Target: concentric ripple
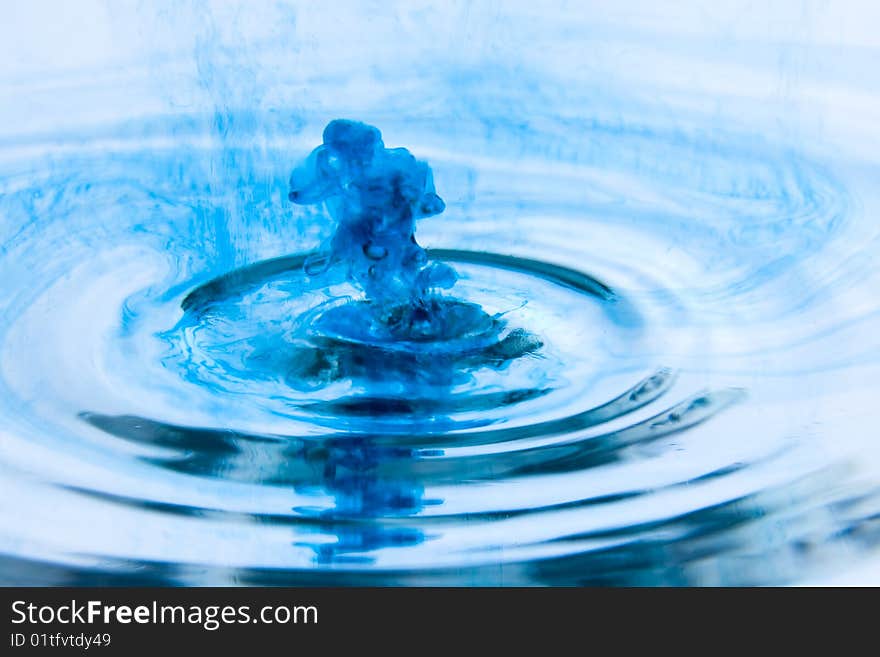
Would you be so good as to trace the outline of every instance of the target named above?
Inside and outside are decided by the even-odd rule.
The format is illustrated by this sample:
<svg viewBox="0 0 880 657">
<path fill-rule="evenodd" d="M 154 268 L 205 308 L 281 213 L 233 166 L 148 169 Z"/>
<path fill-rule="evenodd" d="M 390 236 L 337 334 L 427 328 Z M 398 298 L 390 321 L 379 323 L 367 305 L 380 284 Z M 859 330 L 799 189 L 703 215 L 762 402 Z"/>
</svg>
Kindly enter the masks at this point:
<svg viewBox="0 0 880 657">
<path fill-rule="evenodd" d="M 833 176 L 804 154 L 754 140 L 744 131 L 716 135 L 568 120 L 526 136 L 500 122 L 490 136 L 464 124 L 455 144 L 406 142 L 428 156 L 448 205 L 443 221 L 424 220 L 419 233 L 431 259 L 452 264 L 461 278 L 444 302 L 451 314 L 484 312 L 465 334 L 419 346 L 333 331 L 358 310 L 358 292 L 343 281 L 317 284 L 302 265 L 330 228 L 322 212 L 285 203 L 286 165 L 313 142 L 319 119 L 295 123 L 241 113 L 257 133 L 215 142 L 199 116 L 173 116 L 72 138 L 6 143 L 0 169 L 0 276 L 10 292 L 0 299 L 0 474 L 4 482 L 0 547 L 3 581 L 54 582 L 389 584 L 769 583 L 794 581 L 870 552 L 878 541 L 877 463 L 854 458 L 877 411 L 863 403 L 875 389 L 878 300 L 868 293 L 879 261 L 853 254 L 877 251 L 877 228 L 867 221 L 877 196 L 854 169 Z"/>
</svg>

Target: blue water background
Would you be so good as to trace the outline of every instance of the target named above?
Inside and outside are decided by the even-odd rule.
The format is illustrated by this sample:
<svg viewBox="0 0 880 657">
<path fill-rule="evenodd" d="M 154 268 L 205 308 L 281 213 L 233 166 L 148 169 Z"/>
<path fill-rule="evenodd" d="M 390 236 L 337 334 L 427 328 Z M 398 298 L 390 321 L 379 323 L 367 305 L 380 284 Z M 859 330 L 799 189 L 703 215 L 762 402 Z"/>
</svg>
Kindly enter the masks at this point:
<svg viewBox="0 0 880 657">
<path fill-rule="evenodd" d="M 873 28 L 880 16 L 872 3 L 780 2 L 767 9 L 748 3 L 487 3 L 88 3 L 37 2 L 9 7 L 0 34 L 0 458 L 0 575 L 4 582 L 577 584 L 877 583 L 880 452 L 876 443 L 880 332 L 880 166 L 880 44 Z M 290 275 L 268 276 L 216 312 L 187 323 L 184 298 L 232 271 L 320 247 L 335 224 L 323 207 L 295 207 L 287 199 L 289 171 L 318 144 L 325 123 L 341 116 L 379 125 L 388 146 L 405 147 L 430 164 L 447 211 L 418 223 L 419 243 L 446 257 L 461 275 L 459 294 L 541 339 L 541 352 L 440 384 L 455 404 L 397 406 L 364 415 L 362 386 L 298 390 L 282 377 L 252 380 L 252 336 L 282 336 L 305 298 Z M 381 392 L 404 399 L 412 383 L 400 378 Z"/>
</svg>

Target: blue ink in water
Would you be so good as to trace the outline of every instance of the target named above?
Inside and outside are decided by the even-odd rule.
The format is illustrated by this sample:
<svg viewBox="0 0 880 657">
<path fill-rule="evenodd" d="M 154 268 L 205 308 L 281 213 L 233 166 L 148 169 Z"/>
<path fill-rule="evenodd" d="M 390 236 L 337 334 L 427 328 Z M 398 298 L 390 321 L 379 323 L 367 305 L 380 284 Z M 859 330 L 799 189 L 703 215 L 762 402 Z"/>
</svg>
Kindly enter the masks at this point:
<svg viewBox="0 0 880 657">
<path fill-rule="evenodd" d="M 425 250 L 415 239 L 416 220 L 441 213 L 446 206 L 435 190 L 431 168 L 403 148 L 387 149 L 377 128 L 353 121 L 334 120 L 325 128 L 322 143 L 290 175 L 289 199 L 300 205 L 323 205 L 335 222 L 333 235 L 316 251 L 253 263 L 200 285 L 183 299 L 184 318 L 167 336 L 173 342 L 193 336 L 209 351 L 217 367 L 207 369 L 195 361 L 185 369 L 194 384 L 228 392 L 233 381 L 252 393 L 260 383 L 284 382 L 285 389 L 262 397 L 280 403 L 277 412 L 348 431 L 439 432 L 494 423 L 492 413 L 550 394 L 548 373 L 559 367 L 558 360 L 546 356 L 543 337 L 510 323 L 505 315 L 529 302 L 525 298 L 501 307 L 493 298 L 455 287 L 459 277 L 452 264 L 535 272 L 584 294 L 606 299 L 611 293 L 590 277 L 540 263 L 485 253 L 454 250 Z M 509 374 L 515 363 L 540 355 L 542 362 L 521 363 L 522 373 Z M 481 300 L 494 307 L 487 311 Z"/>
<path fill-rule="evenodd" d="M 415 238 L 415 224 L 418 219 L 442 213 L 446 206 L 434 189 L 432 172 L 427 164 L 418 160 L 405 148 L 386 149 L 378 128 L 354 121 L 336 120 L 328 124 L 323 133 L 323 142 L 291 176 L 289 198 L 298 205 L 325 202 L 337 224 L 335 233 L 325 248 L 307 259 L 304 265 L 307 275 L 317 275 L 339 264 L 346 268 L 347 277 L 364 291 L 366 307 L 373 321 L 367 321 L 372 339 L 440 340 L 454 332 L 492 324 L 475 306 L 447 302 L 437 296 L 435 290 L 452 288 L 458 277 L 447 263 L 430 260 Z M 366 317 L 344 311 L 334 324 L 356 329 Z"/>
<path fill-rule="evenodd" d="M 449 266 L 441 263 L 427 263 L 426 253 L 415 241 L 415 223 L 417 219 L 442 213 L 446 205 L 435 192 L 431 170 L 426 163 L 417 160 L 405 148 L 385 149 L 379 130 L 366 124 L 345 120 L 334 120 L 324 129 L 324 144 L 315 149 L 302 167 L 294 171 L 290 180 L 290 200 L 301 205 L 325 201 L 338 225 L 327 252 L 314 257 L 305 264 L 311 274 L 339 261 L 348 264 L 350 277 L 366 291 L 368 298 L 382 310 L 387 305 L 402 302 L 417 306 L 424 303 L 431 287 L 450 288 L 457 278 Z"/>
<path fill-rule="evenodd" d="M 446 205 L 436 192 L 430 167 L 403 148 L 387 149 L 377 128 L 351 120 L 334 120 L 325 127 L 323 141 L 290 176 L 289 200 L 301 205 L 324 203 L 336 223 L 335 232 L 324 247 L 304 258 L 303 272 L 315 280 L 340 274 L 363 293 L 364 299 L 329 304 L 303 316 L 297 337 L 306 339 L 286 350 L 283 359 L 286 380 L 295 388 L 322 386 L 341 379 L 366 381 L 393 380 L 410 393 L 426 386 L 449 387 L 479 367 L 502 367 L 510 360 L 539 350 L 541 341 L 518 329 L 501 338 L 505 323 L 499 314 L 489 315 L 480 306 L 440 293 L 453 287 L 459 276 L 449 264 L 429 257 L 415 238 L 416 220 L 442 213 Z M 369 402 L 355 404 L 360 413 L 379 415 L 402 410 L 436 408 L 436 404 L 399 399 L 380 400 L 368 395 Z M 256 350 L 256 359 L 274 359 L 266 350 Z"/>
</svg>

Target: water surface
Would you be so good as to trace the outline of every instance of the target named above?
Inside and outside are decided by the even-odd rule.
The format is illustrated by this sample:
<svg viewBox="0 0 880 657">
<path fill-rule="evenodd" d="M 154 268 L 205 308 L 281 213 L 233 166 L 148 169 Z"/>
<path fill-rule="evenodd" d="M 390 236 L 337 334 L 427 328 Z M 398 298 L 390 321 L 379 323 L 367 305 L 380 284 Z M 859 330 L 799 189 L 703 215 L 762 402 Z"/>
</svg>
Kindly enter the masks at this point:
<svg viewBox="0 0 880 657">
<path fill-rule="evenodd" d="M 320 63 L 329 46 L 308 29 L 315 16 L 292 11 L 287 33 L 230 25 L 218 8 L 190 51 L 112 75 L 128 93 L 104 79 L 18 80 L 16 89 L 35 107 L 51 91 L 94 111 L 4 109 L 19 120 L 0 140 L 0 478 L 0 574 L 6 583 L 293 584 L 755 584 L 811 581 L 873 556 L 879 538 L 880 471 L 875 436 L 880 319 L 877 164 L 867 145 L 877 134 L 833 128 L 848 110 L 857 128 L 861 101 L 793 111 L 791 99 L 829 76 L 841 85 L 861 57 L 841 49 L 823 68 L 804 62 L 792 93 L 768 106 L 742 71 L 715 59 L 712 70 L 737 82 L 740 94 L 726 109 L 708 83 L 684 89 L 669 81 L 681 49 L 719 53 L 699 40 L 662 42 L 585 22 L 565 31 L 552 19 L 510 14 L 514 36 L 531 23 L 545 46 L 527 67 L 484 18 L 431 25 L 446 45 L 467 26 L 487 32 L 504 58 L 475 45 L 448 52 L 419 38 L 426 17 L 410 18 L 393 58 L 374 44 L 366 64 L 342 54 Z M 342 116 L 379 125 L 388 148 L 404 147 L 429 164 L 446 211 L 419 220 L 417 234 L 428 264 L 456 272 L 444 310 L 471 323 L 452 340 L 387 338 L 377 350 L 375 333 L 356 334 L 364 287 L 345 279 L 317 283 L 308 267 L 336 230 L 327 206 L 290 203 L 289 171 L 319 143 L 325 123 Z M 628 43 L 658 49 L 653 86 L 608 83 L 609 52 Z M 769 43 L 742 66 L 757 72 L 784 47 Z M 586 42 L 596 46 L 592 58 L 553 57 Z M 860 92 L 876 104 L 876 72 Z M 332 311 L 316 333 L 314 308 Z M 125 29 L 131 17 L 114 17 L 113 29 Z M 263 38 L 235 42 L 235 30 Z"/>
</svg>

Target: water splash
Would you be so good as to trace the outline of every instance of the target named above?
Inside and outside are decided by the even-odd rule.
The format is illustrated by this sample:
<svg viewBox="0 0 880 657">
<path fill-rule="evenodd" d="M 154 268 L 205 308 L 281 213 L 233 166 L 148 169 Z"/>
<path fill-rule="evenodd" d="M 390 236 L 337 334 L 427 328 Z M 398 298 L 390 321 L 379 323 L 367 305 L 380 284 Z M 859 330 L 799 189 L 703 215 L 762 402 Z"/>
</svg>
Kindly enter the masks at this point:
<svg viewBox="0 0 880 657">
<path fill-rule="evenodd" d="M 426 253 L 415 240 L 415 220 L 444 212 L 445 204 L 435 192 L 431 170 L 426 163 L 418 161 L 404 148 L 386 149 L 379 131 L 374 127 L 348 120 L 335 120 L 326 127 L 323 134 L 324 143 L 313 151 L 304 165 L 293 172 L 290 181 L 289 200 L 302 204 L 326 202 L 337 224 L 336 230 L 325 252 L 310 257 L 305 264 L 307 273 L 314 274 L 341 262 L 346 264 L 349 277 L 365 290 L 368 301 L 380 319 L 387 322 L 398 305 L 408 306 L 411 314 L 417 308 L 426 308 L 432 288 L 450 288 L 458 277 L 450 267 L 441 263 L 428 264 Z"/>
<path fill-rule="evenodd" d="M 875 441 L 878 319 L 878 194 L 870 140 L 789 139 L 763 113 L 766 97 L 749 96 L 741 69 L 763 56 L 753 41 L 731 48 L 738 67 L 709 69 L 737 90 L 729 105 L 680 81 L 705 46 L 675 33 L 676 58 L 655 48 L 656 68 L 631 66 L 651 41 L 631 30 L 592 44 L 591 61 L 614 68 L 607 80 L 565 63 L 589 39 L 583 23 L 559 29 L 550 13 L 515 15 L 470 63 L 461 20 L 428 20 L 421 40 L 371 6 L 328 39 L 308 40 L 326 26 L 326 11 L 298 7 L 289 22 L 250 7 L 239 16 L 208 9 L 182 25 L 175 42 L 212 25 L 199 39 L 196 63 L 178 61 L 93 82 L 44 80 L 22 93 L 28 113 L 45 105 L 48 129 L 5 139 L 0 154 L 0 276 L 11 293 L 0 296 L 0 479 L 0 580 L 30 583 L 544 584 L 773 583 L 802 580 L 825 567 L 838 569 L 880 545 Z M 310 205 L 289 203 L 287 174 L 293 158 L 306 159 L 301 181 L 317 182 L 317 160 L 307 160 L 330 114 L 361 117 L 429 163 L 448 209 L 417 223 L 425 263 L 371 291 L 364 242 L 350 246 L 353 258 L 325 259 L 343 222 L 368 217 L 336 210 L 362 202 L 355 188 Z M 833 94 L 849 124 L 877 90 L 863 86 L 875 70 L 843 57 L 825 64 L 859 71 L 859 95 Z M 59 130 L 56 93 L 89 115 L 116 110 L 119 121 Z M 434 302 L 432 317 L 470 313 L 469 321 L 429 324 L 394 319 Z M 393 47 L 387 61 L 362 61 L 364 40 L 376 34 Z M 454 286 L 421 286 L 418 275 L 432 267 L 455 272 Z M 263 31 L 259 45 L 236 32 L 244 19 Z M 164 86 L 171 102 L 155 107 L 142 101 Z M 484 14 L 481 34 L 498 21 Z"/>
<path fill-rule="evenodd" d="M 290 179 L 289 200 L 299 204 L 325 203 L 336 223 L 335 232 L 323 248 L 305 258 L 304 272 L 312 278 L 338 267 L 344 268 L 346 278 L 366 294 L 363 303 L 336 307 L 320 316 L 321 331 L 338 337 L 343 335 L 366 342 L 420 343 L 470 338 L 474 345 L 488 346 L 487 337 L 495 337 L 504 325 L 500 318 L 487 316 L 478 306 L 439 295 L 436 291 L 451 288 L 459 277 L 451 266 L 439 260 L 431 260 L 415 238 L 416 220 L 442 213 L 446 205 L 435 191 L 431 168 L 404 148 L 386 149 L 378 128 L 350 120 L 333 120 L 323 131 L 323 144 L 312 151 L 305 163 L 294 171 Z M 429 361 L 399 363 L 395 370 L 424 371 L 430 369 Z"/>
<path fill-rule="evenodd" d="M 346 417 L 358 420 L 346 424 L 347 429 L 394 425 L 401 431 L 412 432 L 428 420 L 435 432 L 459 425 L 455 417 L 465 410 L 483 415 L 468 421 L 469 426 L 492 422 L 488 412 L 547 394 L 546 373 L 524 382 L 508 374 L 513 361 L 540 354 L 543 340 L 521 327 L 509 326 L 505 316 L 528 300 L 496 312 L 486 312 L 482 304 L 445 293 L 460 278 L 449 262 L 469 260 L 469 254 L 459 251 L 426 251 L 415 239 L 416 220 L 441 213 L 446 206 L 435 191 L 431 169 L 402 148 L 386 149 L 377 128 L 348 120 L 334 120 L 324 130 L 323 141 L 291 175 L 289 199 L 300 205 L 324 204 L 336 222 L 334 232 L 318 250 L 237 269 L 192 290 L 181 303 L 187 315 L 167 337 L 183 353 L 191 353 L 192 346 L 180 344 L 181 327 L 209 334 L 201 349 L 224 352 L 231 332 L 238 344 L 230 354 L 244 363 L 237 376 L 243 381 L 282 379 L 290 390 L 279 391 L 288 408 L 324 416 L 333 424 Z M 279 275 L 285 279 L 286 300 L 273 295 L 266 303 L 262 322 L 255 321 L 255 312 L 262 304 L 255 292 Z M 314 399 L 313 394 L 341 383 L 358 391 L 340 398 Z M 479 394 L 467 387 L 491 369 L 497 374 L 491 393 L 486 379 L 479 383 Z M 471 254 L 470 259 L 482 264 L 493 264 L 491 255 Z M 574 276 L 579 285 L 592 295 L 589 278 Z M 528 265 L 513 258 L 508 266 L 517 270 Z M 223 337 L 213 332 L 219 320 L 224 323 Z"/>
</svg>

